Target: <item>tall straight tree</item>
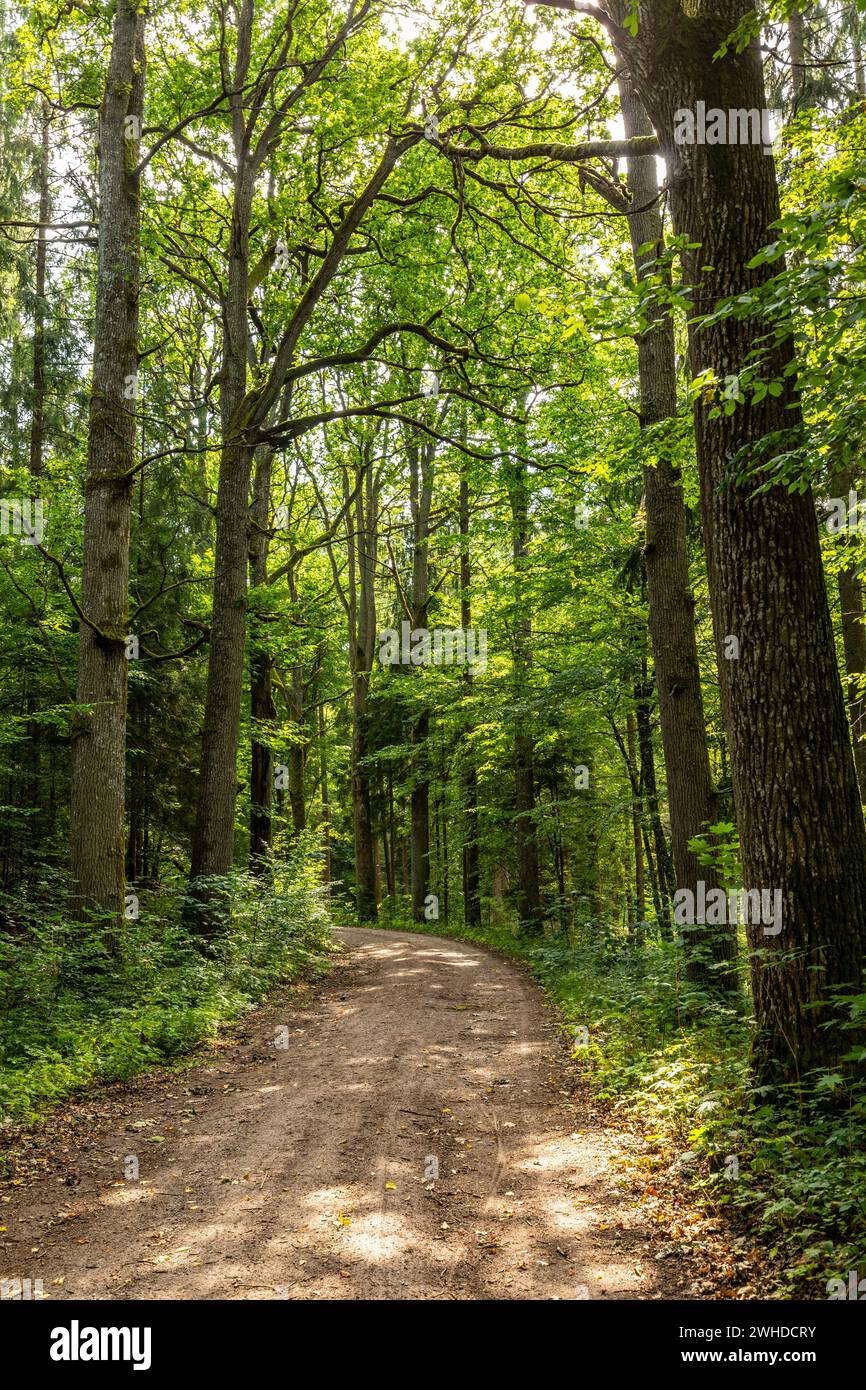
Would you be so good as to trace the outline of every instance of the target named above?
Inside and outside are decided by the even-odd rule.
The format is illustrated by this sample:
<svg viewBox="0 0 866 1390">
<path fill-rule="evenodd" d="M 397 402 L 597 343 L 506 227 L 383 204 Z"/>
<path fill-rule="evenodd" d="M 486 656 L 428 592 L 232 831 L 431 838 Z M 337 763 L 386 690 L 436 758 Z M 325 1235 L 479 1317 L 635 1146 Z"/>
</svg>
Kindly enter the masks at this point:
<svg viewBox="0 0 866 1390">
<path fill-rule="evenodd" d="M 128 593 L 130 516 L 136 441 L 135 404 L 138 380 L 140 251 L 139 152 L 145 88 L 145 9 L 133 0 L 117 0 L 105 91 L 99 114 L 99 227 L 92 379 L 86 475 L 78 669 L 76 699 L 83 709 L 74 732 L 72 750 L 70 849 L 71 869 L 81 908 L 105 914 L 109 928 L 108 943 L 111 948 L 122 925 L 124 884 L 124 822 Z"/>
<path fill-rule="evenodd" d="M 360 922 L 375 921 L 378 914 L 375 838 L 373 824 L 370 770 L 366 763 L 369 742 L 368 705 L 377 634 L 375 577 L 379 545 L 381 467 L 374 468 L 374 446 L 379 432 L 366 433 L 357 444 L 358 463 L 353 476 L 348 467 L 342 469 L 342 507 L 340 516 L 345 528 L 346 555 L 345 574 L 341 578 L 341 566 L 332 539 L 334 528 L 320 493 L 319 501 L 327 526 L 326 544 L 336 593 L 346 615 L 351 692 L 350 794 L 355 876 L 355 907 Z"/>
<path fill-rule="evenodd" d="M 253 141 L 261 107 L 257 105 L 249 115 L 245 94 L 250 76 L 256 0 L 243 0 L 236 14 L 235 49 L 229 103 L 234 169 L 224 298 L 222 304 L 222 361 L 220 377 L 220 416 L 222 443 L 217 497 L 214 589 L 200 776 L 191 858 L 191 877 L 194 887 L 198 878 L 225 873 L 232 864 L 234 844 L 234 815 L 237 790 L 237 757 L 246 619 L 248 545 L 248 508 L 253 452 L 243 435 L 248 351 L 248 303 L 250 292 L 249 236 L 256 179 L 267 151 Z M 223 30 L 220 58 L 223 70 L 228 71 L 228 29 Z M 270 95 L 274 76 L 258 81 L 263 99 Z M 202 913 L 198 919 L 206 931 L 216 925 L 212 914 Z M 196 894 L 207 901 L 209 894 Z"/>
<path fill-rule="evenodd" d="M 376 920 L 378 912 L 375 848 L 371 802 L 371 776 L 365 761 L 369 739 L 368 720 L 368 702 L 376 639 L 376 611 L 375 578 L 378 547 L 379 511 L 379 479 L 374 467 L 370 448 L 365 446 L 360 479 L 356 485 L 354 507 L 350 503 L 349 480 L 344 478 L 344 504 L 346 508 L 348 595 L 344 596 L 334 567 L 335 578 L 347 613 L 352 685 L 351 790 L 356 888 L 356 909 L 360 921 Z"/>
<path fill-rule="evenodd" d="M 225 874 L 233 862 L 238 751 L 246 626 L 248 547 L 248 504 L 257 433 L 279 401 L 300 337 L 321 296 L 339 266 L 354 231 L 381 186 L 374 178 L 338 226 L 316 276 L 308 283 L 273 356 L 271 369 L 247 391 L 249 299 L 254 283 L 270 270 L 276 257 L 276 245 L 252 273 L 250 262 L 250 227 L 257 182 L 267 161 L 275 154 L 292 111 L 303 94 L 318 83 L 350 36 L 364 23 L 370 7 L 368 0 L 348 6 L 346 17 L 323 42 L 313 61 L 289 62 L 296 41 L 294 5 L 272 34 L 259 69 L 251 74 L 256 26 L 255 0 L 243 0 L 236 17 L 233 62 L 229 56 L 229 23 L 221 27 L 220 68 L 231 76 L 227 94 L 233 154 L 231 210 L 222 311 L 222 365 L 220 375 L 221 446 L 218 485 L 214 589 L 200 774 L 190 873 L 193 890 L 190 915 L 207 935 L 218 925 L 218 916 L 206 908 L 212 896 L 197 880 Z M 398 156 L 393 141 L 377 172 L 383 184 Z M 300 72 L 297 83 L 286 91 L 280 85 L 286 72 Z"/>
<path fill-rule="evenodd" d="M 689 843 L 716 820 L 694 619 L 695 599 L 690 586 L 686 512 L 679 473 L 671 456 L 670 432 L 664 433 L 664 422 L 674 420 L 677 410 L 676 352 L 671 311 L 662 306 L 652 311 L 649 327 L 637 337 L 641 429 L 652 434 L 646 445 L 652 460 L 644 465 L 645 559 L 649 620 L 667 784 L 672 854 L 676 887 L 696 892 L 699 879 L 708 891 L 721 885 L 715 869 L 699 862 Z M 660 192 L 655 157 L 629 157 L 627 218 L 635 270 L 639 283 L 654 273 L 665 242 L 659 202 Z M 732 989 L 737 985 L 735 972 L 725 966 L 736 956 L 736 930 L 717 927 L 683 933 L 687 977 L 697 984 Z M 618 81 L 625 135 L 630 138 L 651 136 L 652 126 L 622 61 Z"/>
<path fill-rule="evenodd" d="M 255 614 L 251 617 L 252 647 L 250 662 L 251 762 L 249 868 L 258 873 L 267 874 L 268 857 L 272 847 L 273 831 L 272 813 L 274 766 L 269 730 L 276 716 L 273 692 L 273 662 L 268 648 L 266 630 Z M 266 583 L 268 566 L 271 476 L 275 449 L 264 443 L 256 451 L 255 477 L 250 516 L 249 567 L 251 585 L 255 590 Z"/>
<path fill-rule="evenodd" d="M 741 483 L 736 475 L 759 468 L 778 449 L 796 445 L 802 431 L 791 333 L 767 347 L 760 367 L 767 394 L 727 413 L 719 408 L 718 387 L 751 360 L 766 327 L 756 315 L 730 314 L 704 320 L 720 301 L 756 290 L 772 272 L 753 259 L 770 241 L 779 210 L 775 165 L 760 141 L 722 144 L 678 143 L 673 134 L 681 112 L 708 109 L 763 112 L 766 106 L 759 43 L 725 44 L 749 10 L 745 0 L 702 0 L 684 7 L 676 0 L 655 0 L 642 6 L 636 35 L 611 21 L 666 158 L 674 230 L 683 240 L 683 276 L 693 299 L 688 345 L 693 375 L 713 382 L 694 403 L 704 531 L 716 643 L 730 747 L 745 886 L 782 892 L 782 929 L 774 936 L 751 924 L 752 982 L 758 1028 L 754 1053 L 759 1073 L 769 1078 L 794 1076 L 837 1059 L 848 1045 L 827 999 L 833 991 L 859 988 L 862 969 L 862 925 L 866 911 L 866 840 L 822 567 L 813 495 L 775 485 L 756 495 L 753 477 Z"/>
<path fill-rule="evenodd" d="M 864 683 L 866 679 L 866 627 L 864 623 L 863 584 L 855 565 L 845 565 L 836 573 L 847 680 L 847 699 L 861 802 L 866 800 L 866 760 Z M 789 15 L 789 59 L 791 66 L 791 112 L 795 114 L 815 106 L 815 94 L 809 82 L 809 70 L 806 62 L 808 31 L 804 12 L 799 8 Z M 854 486 L 854 475 L 851 467 L 842 467 L 834 476 L 832 482 L 833 494 L 847 497 Z M 856 40 L 858 18 L 855 14 L 851 38 Z M 851 549 L 850 537 L 841 541 L 847 551 Z"/>
<path fill-rule="evenodd" d="M 759 42 L 747 36 L 750 12 L 745 0 L 646 0 L 635 15 L 619 0 L 593 8 L 571 0 L 538 0 L 554 9 L 587 10 L 605 27 L 628 69 L 666 160 L 674 231 L 681 240 L 682 276 L 691 296 L 689 355 L 692 374 L 705 385 L 696 396 L 694 414 L 709 587 L 746 889 L 782 894 L 782 930 L 767 935 L 764 922 L 750 925 L 752 991 L 758 1024 L 754 1052 L 757 1073 L 768 1079 L 789 1078 L 837 1060 L 848 1045 L 831 998 L 860 988 L 863 964 L 862 923 L 866 906 L 866 839 L 822 566 L 814 500 L 810 490 L 791 492 L 776 483 L 756 493 L 755 477 L 776 455 L 803 442 L 792 332 L 780 331 L 770 344 L 758 309 L 748 312 L 748 295 L 766 283 L 773 270 L 758 254 L 771 240 L 780 209 L 774 161 L 764 148 L 763 120 L 766 103 Z M 747 126 L 720 145 L 689 135 L 688 116 L 696 123 L 710 109 Z M 721 388 L 758 360 L 763 393 L 720 407 Z M 647 136 L 608 144 L 608 153 L 651 153 Z M 603 152 L 586 144 L 560 156 L 570 159 Z M 736 299 L 741 311 L 715 314 L 718 303 Z"/>
<path fill-rule="evenodd" d="M 429 548 L 434 475 L 435 443 L 427 438 L 420 440 L 407 432 L 406 446 L 410 481 L 410 507 L 412 522 L 412 570 L 409 615 L 413 632 L 428 629 L 430 594 Z M 430 793 L 427 743 L 430 731 L 429 709 L 423 706 L 412 722 L 411 741 L 414 749 L 411 800 L 411 870 L 413 918 L 423 922 L 430 883 Z"/>
<path fill-rule="evenodd" d="M 463 907 L 465 924 L 478 927 L 481 921 L 480 875 L 478 825 L 478 776 L 471 749 L 467 749 L 462 781 L 463 801 Z M 468 462 L 464 455 L 461 464 L 459 483 L 460 582 L 461 624 L 467 634 L 472 627 L 472 563 L 470 547 L 470 510 Z M 464 677 L 468 701 L 471 705 L 474 678 L 471 666 L 467 665 Z"/>
<path fill-rule="evenodd" d="M 45 367 L 47 235 L 51 209 L 50 185 L 51 161 L 50 141 L 51 115 L 49 103 L 43 100 L 40 122 L 40 138 L 37 179 L 39 196 L 35 262 L 32 387 L 29 467 L 32 475 L 37 476 L 43 472 L 46 388 Z"/>
<path fill-rule="evenodd" d="M 236 169 L 229 257 L 228 290 L 224 305 L 224 360 L 221 401 L 222 437 L 217 504 L 216 562 L 201 767 L 191 861 L 191 914 L 206 935 L 218 928 L 219 916 L 207 907 L 214 895 L 199 881 L 227 873 L 233 859 L 238 750 L 246 629 L 248 528 L 247 506 L 255 446 L 268 436 L 264 425 L 293 373 L 302 375 L 306 367 L 293 367 L 301 338 L 322 297 L 342 263 L 357 230 L 404 152 L 420 138 L 414 133 L 403 139 L 389 138 L 383 154 L 357 199 L 348 206 L 314 275 L 306 286 L 273 353 L 269 372 L 246 389 L 247 304 L 250 290 L 249 231 L 256 175 L 266 154 L 271 151 L 296 96 L 286 97 L 250 152 L 254 126 L 260 110 L 258 103 L 248 119 L 240 99 L 233 126 L 236 151 Z M 370 6 L 350 7 L 350 15 L 317 62 L 303 65 L 303 88 L 315 84 Z M 296 437 L 292 421 L 285 421 L 280 438 Z M 269 88 L 277 69 L 268 64 L 266 84 Z M 241 93 L 245 82 L 238 74 L 234 88 Z M 279 425 L 273 426 L 272 437 L 276 440 Z"/>
<path fill-rule="evenodd" d="M 511 511 L 513 606 L 512 640 L 513 645 L 514 691 L 516 710 L 513 756 L 514 773 L 518 919 L 522 933 L 533 935 L 542 930 L 540 871 L 536 819 L 536 800 L 533 738 L 524 706 L 527 697 L 532 658 L 532 619 L 528 589 L 528 552 L 530 531 L 528 474 L 525 460 L 520 453 L 515 453 L 504 460 L 505 482 Z"/>
<path fill-rule="evenodd" d="M 853 744 L 861 801 L 866 801 L 866 606 L 864 602 L 863 583 L 856 563 L 842 565 L 837 574 L 837 581 L 847 681 L 847 697 Z M 834 494 L 847 499 L 855 486 L 855 472 L 850 468 L 844 468 L 835 474 L 833 480 Z M 850 554 L 853 549 L 852 538 L 846 534 L 840 540 L 843 551 Z"/>
<path fill-rule="evenodd" d="M 866 800 L 866 759 L 864 685 L 866 681 L 866 627 L 864 623 L 863 585 L 856 565 L 843 565 L 836 574 L 847 681 L 847 697 L 857 775 L 861 801 Z M 804 11 L 799 9 L 792 11 L 788 21 L 791 100 L 791 113 L 796 114 L 815 107 L 816 94 L 809 81 L 809 71 L 806 63 L 808 31 Z M 847 498 L 855 488 L 854 470 L 849 464 L 835 471 L 831 481 L 832 495 Z M 850 537 L 842 536 L 842 545 L 849 554 L 852 548 Z"/>
</svg>

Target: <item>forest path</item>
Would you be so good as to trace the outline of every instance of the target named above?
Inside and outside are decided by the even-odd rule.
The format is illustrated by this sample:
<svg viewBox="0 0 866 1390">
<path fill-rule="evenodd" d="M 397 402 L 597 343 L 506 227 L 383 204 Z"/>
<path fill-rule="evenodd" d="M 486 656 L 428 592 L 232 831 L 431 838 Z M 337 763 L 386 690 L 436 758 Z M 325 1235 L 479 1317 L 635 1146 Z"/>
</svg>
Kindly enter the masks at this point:
<svg viewBox="0 0 866 1390">
<path fill-rule="evenodd" d="M 218 1056 L 179 1072 L 160 1074 L 68 1106 L 39 1132 L 48 1157 L 43 1176 L 25 1188 L 4 1186 L 12 1201 L 0 1209 L 0 1276 L 41 1278 L 47 1299 L 436 1299 L 671 1298 L 632 1189 L 615 1167 L 619 1137 L 584 1110 L 553 1015 L 522 969 L 476 946 L 437 937 L 354 928 L 338 933 L 349 948 L 323 982 L 250 1015 Z M 123 1180 L 126 1155 L 139 1158 L 139 1181 Z M 288 1030 L 285 1050 L 273 1045 L 280 1027 Z"/>
</svg>

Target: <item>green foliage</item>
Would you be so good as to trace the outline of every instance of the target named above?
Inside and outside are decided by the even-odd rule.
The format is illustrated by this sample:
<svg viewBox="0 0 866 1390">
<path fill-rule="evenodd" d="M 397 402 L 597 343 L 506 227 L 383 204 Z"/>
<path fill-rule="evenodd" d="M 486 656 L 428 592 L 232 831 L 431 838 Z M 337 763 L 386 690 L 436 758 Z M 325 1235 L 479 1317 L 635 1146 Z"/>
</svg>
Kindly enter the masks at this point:
<svg viewBox="0 0 866 1390">
<path fill-rule="evenodd" d="M 64 907 L 64 884 L 54 876 L 43 881 L 37 894 L 5 898 L 0 906 L 8 925 L 0 935 L 0 1122 L 34 1118 L 48 1106 L 92 1083 L 124 1080 L 147 1068 L 183 1057 L 254 1006 L 274 987 L 326 967 L 331 946 L 327 909 L 318 883 L 319 857 L 308 848 L 289 863 L 273 863 L 274 892 L 264 892 L 261 878 L 235 871 L 223 886 L 231 909 L 231 926 L 205 955 L 180 924 L 183 896 L 159 892 L 143 901 L 140 919 L 127 924 L 119 958 L 109 957 L 93 923 L 84 938 Z"/>
<path fill-rule="evenodd" d="M 689 847 L 696 856 L 700 864 L 713 869 L 718 873 L 721 882 L 728 890 L 740 882 L 739 841 L 733 822 L 719 822 L 709 826 L 703 835 L 693 837 L 688 842 Z"/>
<path fill-rule="evenodd" d="M 362 783 L 388 894 L 381 916 L 404 929 L 413 792 L 429 788 L 431 888 L 443 910 L 427 931 L 456 931 L 466 843 L 478 845 L 485 930 L 469 936 L 527 961 L 570 1023 L 589 1030 L 575 1061 L 599 1097 L 642 1118 L 668 1154 L 687 1152 L 706 1202 L 752 1224 L 777 1252 L 780 1288 L 810 1289 L 861 1245 L 863 1096 L 846 1071 L 815 1077 L 795 1095 L 750 1090 L 746 1014 L 689 988 L 649 873 L 667 828 L 667 800 L 647 620 L 644 554 L 660 540 L 646 531 L 642 471 L 670 459 L 682 476 L 695 629 L 718 818 L 691 846 L 731 886 L 741 880 L 700 525 L 692 404 L 735 429 L 744 414 L 796 387 L 807 424 L 730 458 L 732 479 L 832 492 L 842 464 L 858 470 L 866 447 L 864 104 L 844 91 L 841 39 L 813 39 L 814 81 L 835 83 L 827 113 L 792 116 L 779 143 L 782 212 L 770 243 L 747 266 L 753 288 L 706 310 L 704 328 L 730 318 L 752 327 L 744 360 L 682 373 L 678 414 L 646 428 L 637 373 L 637 338 L 669 310 L 682 362 L 697 297 L 681 270 L 696 242 L 667 232 L 638 284 L 623 209 L 624 163 L 481 158 L 480 139 L 506 147 L 613 135 L 619 107 L 593 16 L 568 21 L 545 6 L 347 6 L 327 0 L 255 6 L 243 114 L 257 162 L 249 198 L 249 385 L 263 386 L 283 335 L 294 325 L 291 388 L 278 402 L 270 494 L 263 509 L 270 553 L 248 596 L 247 666 L 268 654 L 274 698 L 240 714 L 236 862 L 249 848 L 253 738 L 281 765 L 299 753 L 299 784 L 274 793 L 274 885 L 238 872 L 210 886 L 223 899 L 225 930 L 202 952 L 182 924 L 209 647 L 224 383 L 224 315 L 236 229 L 231 208 L 238 115 L 225 95 L 240 43 L 218 11 L 168 3 L 149 19 L 142 192 L 140 382 L 130 576 L 130 623 L 142 644 L 128 677 L 126 874 L 143 908 L 112 958 L 98 923 L 76 927 L 58 865 L 66 861 L 71 741 L 86 711 L 76 699 L 77 621 L 68 593 L 82 594 L 82 514 L 94 300 L 97 115 L 104 89 L 113 6 L 37 0 L 0 21 L 5 86 L 0 131 L 0 480 L 4 497 L 29 497 L 41 112 L 33 93 L 46 94 L 53 228 L 46 242 L 44 456 L 47 544 L 65 570 L 9 534 L 0 543 L 0 1113 L 24 1120 L 78 1089 L 184 1056 L 282 982 L 327 962 L 328 933 L 317 881 L 325 841 L 336 892 L 353 893 L 353 799 Z M 412 603 L 418 551 L 427 555 L 429 625 L 461 626 L 464 603 L 489 640 L 489 663 L 469 680 L 463 667 L 359 668 L 358 610 L 378 626 L 399 625 Z M 516 880 L 516 739 L 529 739 L 541 892 L 550 934 L 531 942 L 512 931 Z M 336 246 L 336 232 L 394 138 L 403 151 L 380 194 L 366 209 L 310 315 L 310 288 Z M 432 449 L 429 534 L 414 534 L 408 459 L 420 441 Z M 750 13 L 720 44 L 718 59 L 790 16 L 793 0 Z M 865 564 L 860 533 L 823 540 L 828 574 Z M 626 0 L 624 30 L 639 35 L 648 8 Z M 646 714 L 648 748 L 628 752 L 637 710 Z M 783 339 L 793 348 L 790 369 L 766 364 Z M 741 1156 L 739 1181 L 726 1181 L 720 1155 Z M 474 777 L 478 813 L 466 815 L 466 774 Z M 468 493 L 468 540 L 457 522 L 462 488 Z M 421 382 L 433 370 L 442 389 L 423 400 Z M 648 875 L 638 893 L 635 829 Z M 351 31 L 320 63 L 347 13 Z M 319 848 L 294 834 L 305 816 Z M 439 137 L 421 134 L 435 108 Z"/>
</svg>

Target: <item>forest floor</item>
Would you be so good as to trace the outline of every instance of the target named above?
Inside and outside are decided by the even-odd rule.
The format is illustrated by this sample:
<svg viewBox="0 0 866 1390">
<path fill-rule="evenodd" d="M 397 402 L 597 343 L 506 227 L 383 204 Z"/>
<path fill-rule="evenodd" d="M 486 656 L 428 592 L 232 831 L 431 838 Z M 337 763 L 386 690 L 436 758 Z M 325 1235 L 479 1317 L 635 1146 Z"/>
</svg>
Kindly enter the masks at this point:
<svg viewBox="0 0 866 1390">
<path fill-rule="evenodd" d="M 457 941 L 390 931 L 347 929 L 338 934 L 348 947 L 323 981 L 293 989 L 246 1016 L 234 1033 L 191 1066 L 92 1091 L 6 1143 L 7 1169 L 0 1187 L 0 1277 L 42 1279 L 45 1299 L 663 1299 L 749 1296 L 746 1254 L 685 1198 L 675 1179 L 641 1168 L 642 1137 L 593 1104 L 576 1080 L 556 1017 L 524 969 L 488 951 Z M 138 1180 L 123 1177 L 128 1157 L 139 1160 Z"/>
</svg>

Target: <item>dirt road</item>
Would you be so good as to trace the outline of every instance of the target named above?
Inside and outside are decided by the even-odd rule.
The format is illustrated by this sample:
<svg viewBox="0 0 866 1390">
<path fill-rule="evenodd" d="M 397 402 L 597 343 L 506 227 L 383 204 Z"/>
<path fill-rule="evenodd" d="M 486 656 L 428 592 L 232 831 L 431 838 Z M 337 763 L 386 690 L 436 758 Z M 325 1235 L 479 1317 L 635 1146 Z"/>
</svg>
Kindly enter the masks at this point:
<svg viewBox="0 0 866 1390">
<path fill-rule="evenodd" d="M 571 1073 L 553 1016 L 521 969 L 481 949 L 444 939 L 370 930 L 341 932 L 350 950 L 307 996 L 251 1014 L 228 1048 L 190 1069 L 103 1091 L 49 1121 L 44 1176 L 23 1187 L 6 1187 L 0 1214 L 0 1275 L 43 1280 L 44 1297 L 108 1299 L 580 1299 L 665 1298 L 657 1261 L 632 1190 L 611 1161 L 618 1141 L 571 1096 Z"/>
</svg>

